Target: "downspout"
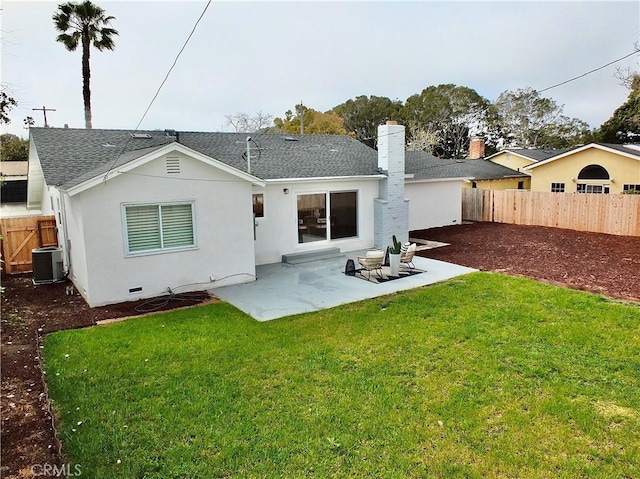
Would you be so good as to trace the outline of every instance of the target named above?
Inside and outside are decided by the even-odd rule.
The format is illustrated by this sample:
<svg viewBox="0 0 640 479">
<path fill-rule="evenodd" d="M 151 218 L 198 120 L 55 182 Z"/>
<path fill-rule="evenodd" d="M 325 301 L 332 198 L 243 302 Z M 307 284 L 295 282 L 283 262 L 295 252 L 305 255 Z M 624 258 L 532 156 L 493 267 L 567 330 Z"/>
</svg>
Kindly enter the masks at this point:
<svg viewBox="0 0 640 479">
<path fill-rule="evenodd" d="M 247 167 L 247 171 L 250 175 L 251 173 L 251 158 L 250 145 L 250 141 L 252 140 L 250 136 L 247 136 L 246 141 L 246 147 Z"/>
<path fill-rule="evenodd" d="M 60 206 L 62 234 L 64 241 L 63 249 L 64 259 L 66 266 L 66 276 L 68 277 L 71 271 L 70 248 L 67 229 L 66 224 L 66 212 L 65 195 L 62 191 L 58 190 L 60 201 Z"/>
</svg>

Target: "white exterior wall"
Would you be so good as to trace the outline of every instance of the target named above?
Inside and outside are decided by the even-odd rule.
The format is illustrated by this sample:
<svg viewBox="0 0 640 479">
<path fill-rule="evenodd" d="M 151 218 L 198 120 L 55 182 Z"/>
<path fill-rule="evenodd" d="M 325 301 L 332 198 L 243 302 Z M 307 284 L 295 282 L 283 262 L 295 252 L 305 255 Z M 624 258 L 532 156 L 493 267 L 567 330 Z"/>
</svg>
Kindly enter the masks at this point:
<svg viewBox="0 0 640 479">
<path fill-rule="evenodd" d="M 178 293 L 250 281 L 255 279 L 255 258 L 252 220 L 251 183 L 182 154 L 170 153 L 171 157 L 180 156 L 182 173 L 168 175 L 164 156 L 137 168 L 128 174 L 124 174 L 70 197 L 65 203 L 67 214 L 67 231 L 71 245 L 71 278 L 90 305 L 95 306 L 156 296 L 166 293 L 168 287 Z M 194 201 L 196 249 L 131 256 L 126 257 L 123 203 L 164 203 L 176 201 Z M 142 288 L 142 292 L 130 293 L 131 288 Z"/>
<path fill-rule="evenodd" d="M 87 248 L 85 236 L 83 229 L 82 202 L 75 198 L 71 198 L 64 192 L 60 192 L 54 188 L 50 188 L 54 204 L 59 244 L 63 249 L 64 253 L 63 258 L 65 271 L 69 273 L 69 278 L 90 305 L 94 306 L 87 295 L 89 288 L 89 274 L 87 256 Z M 100 274 L 98 270 L 93 274 Z M 116 273 L 109 276 L 118 276 Z M 60 210 L 57 209 L 60 204 Z"/>
<path fill-rule="evenodd" d="M 254 193 L 264 193 L 264 218 L 256 218 L 256 264 L 266 264 L 280 262 L 283 254 L 316 250 L 331 247 L 338 247 L 344 252 L 373 247 L 373 203 L 378 194 L 379 179 L 344 179 L 346 180 L 280 182 L 268 184 L 263 190 L 255 189 Z M 357 191 L 358 219 L 358 237 L 336 240 L 320 241 L 298 244 L 297 195 L 302 194 L 335 192 L 338 191 Z M 284 189 L 288 189 L 288 194 L 284 194 Z"/>
<path fill-rule="evenodd" d="M 29 146 L 28 173 L 27 200 L 26 208 L 30 214 L 52 215 L 53 211 L 50 205 L 49 198 L 41 166 L 33 140 L 31 140 Z"/>
<path fill-rule="evenodd" d="M 448 180 L 444 181 L 412 182 L 405 183 L 405 194 L 410 201 L 409 206 L 409 227 L 410 231 L 457 224 L 461 224 L 462 218 L 461 208 L 462 202 L 462 180 Z"/>
</svg>

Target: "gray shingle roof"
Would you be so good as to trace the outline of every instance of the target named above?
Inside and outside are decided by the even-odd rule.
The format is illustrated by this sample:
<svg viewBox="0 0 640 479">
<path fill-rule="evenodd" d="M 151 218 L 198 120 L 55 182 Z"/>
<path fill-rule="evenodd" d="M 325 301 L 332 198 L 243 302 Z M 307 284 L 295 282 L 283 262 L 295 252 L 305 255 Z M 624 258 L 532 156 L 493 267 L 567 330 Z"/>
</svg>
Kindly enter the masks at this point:
<svg viewBox="0 0 640 479">
<path fill-rule="evenodd" d="M 471 160 L 439 159 L 422 151 L 407 151 L 405 157 L 405 169 L 406 173 L 414 175 L 414 179 L 463 178 L 472 178 L 479 180 L 499 179 L 519 177 L 527 177 L 528 175 L 494 163 L 488 160 L 479 159 Z"/>
<path fill-rule="evenodd" d="M 169 143 L 176 141 L 176 137 L 167 135 L 164 131 L 138 131 L 137 135 L 148 135 L 148 138 L 131 138 L 131 130 L 31 128 L 30 132 L 38 153 L 45 178 L 48 184 L 67 188 L 104 173 L 115 165 L 126 163 Z M 361 176 L 378 174 L 376 151 L 352 138 L 341 135 L 287 135 L 271 134 L 250 134 L 256 143 L 251 142 L 251 174 L 262 179 L 302 178 L 344 176 Z M 245 172 L 248 164 L 245 159 L 247 134 L 228 133 L 179 132 L 179 142 L 196 151 Z"/>
<path fill-rule="evenodd" d="M 630 145 L 621 144 L 601 143 L 597 143 L 597 144 L 613 149 L 629 154 L 640 157 L 640 145 L 636 144 Z"/>
<path fill-rule="evenodd" d="M 529 149 L 507 148 L 497 153 L 510 152 L 516 154 L 526 157 L 536 162 L 543 161 L 550 158 L 564 153 L 571 150 L 573 148 L 562 148 L 556 149 L 552 148 L 542 149 Z"/>
</svg>

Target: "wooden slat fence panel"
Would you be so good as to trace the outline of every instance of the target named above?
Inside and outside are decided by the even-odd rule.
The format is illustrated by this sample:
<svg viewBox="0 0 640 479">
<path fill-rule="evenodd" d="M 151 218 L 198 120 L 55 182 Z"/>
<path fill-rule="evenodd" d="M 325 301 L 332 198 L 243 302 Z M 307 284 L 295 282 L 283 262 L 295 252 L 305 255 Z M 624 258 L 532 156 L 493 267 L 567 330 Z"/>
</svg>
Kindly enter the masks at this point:
<svg viewBox="0 0 640 479">
<path fill-rule="evenodd" d="M 485 221 L 527 225 L 536 225 L 620 235 L 640 236 L 640 195 L 571 194 L 567 193 L 535 192 L 520 190 L 497 190 L 463 189 L 463 219 L 474 221 Z"/>
<path fill-rule="evenodd" d="M 462 191 L 462 219 L 472 221 L 481 221 L 483 212 L 483 190 L 473 188 L 464 188 Z"/>
<path fill-rule="evenodd" d="M 57 237 L 54 216 L 39 217 L 3 218 L 0 222 L 0 233 L 2 237 L 2 257 L 4 261 L 3 268 L 8 273 L 32 272 L 32 249 L 48 246 L 57 246 Z"/>
</svg>

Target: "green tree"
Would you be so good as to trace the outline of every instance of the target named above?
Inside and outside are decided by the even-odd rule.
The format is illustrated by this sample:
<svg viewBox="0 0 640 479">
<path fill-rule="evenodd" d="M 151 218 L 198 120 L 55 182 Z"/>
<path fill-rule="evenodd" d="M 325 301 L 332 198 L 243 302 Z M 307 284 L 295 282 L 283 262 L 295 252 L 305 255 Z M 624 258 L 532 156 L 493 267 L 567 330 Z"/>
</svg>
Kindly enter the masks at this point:
<svg viewBox="0 0 640 479">
<path fill-rule="evenodd" d="M 296 106 L 296 112 L 295 116 L 291 110 L 286 111 L 284 118 L 274 118 L 275 131 L 297 134 L 301 133 L 301 118 L 304 134 L 336 134 L 343 135 L 347 133 L 344 127 L 342 118 L 336 114 L 331 112 L 323 113 L 300 104 Z"/>
<path fill-rule="evenodd" d="M 590 133 L 589 127 L 584 121 L 563 115 L 563 107 L 559 105 L 552 99 L 541 96 L 535 89 L 525 88 L 514 91 L 506 91 L 500 94 L 488 113 L 489 135 L 493 141 L 500 141 L 504 147 L 536 148 L 563 147 L 570 147 L 583 143 Z"/>
<path fill-rule="evenodd" d="M 640 85 L 637 85 L 635 89 L 630 93 L 626 102 L 615 110 L 611 118 L 601 125 L 596 135 L 598 140 L 607 143 L 620 143 L 637 142 L 640 137 Z"/>
<path fill-rule="evenodd" d="M 114 17 L 105 15 L 105 11 L 100 7 L 87 0 L 81 3 L 68 2 L 58 5 L 58 10 L 53 16 L 55 27 L 61 33 L 57 36 L 56 40 L 64 45 L 67 50 L 74 52 L 80 43 L 82 47 L 82 67 L 85 126 L 88 129 L 92 128 L 91 95 L 90 86 L 90 48 L 92 44 L 99 51 L 115 49 L 114 37 L 119 34 L 115 29 L 111 28 L 110 24 Z"/>
<path fill-rule="evenodd" d="M 348 133 L 353 134 L 356 139 L 373 148 L 376 148 L 377 142 L 377 126 L 389 120 L 396 120 L 400 119 L 403 106 L 401 102 L 397 101 L 393 101 L 385 97 L 360 95 L 354 99 L 350 99 L 334 108 L 330 111 L 340 116 L 344 122 L 344 127 Z"/>
<path fill-rule="evenodd" d="M 434 154 L 447 158 L 458 158 L 465 155 L 468 150 L 470 131 L 482 129 L 485 113 L 489 105 L 488 101 L 472 89 L 452 84 L 442 84 L 437 86 L 430 86 L 418 94 L 413 95 L 406 100 L 403 111 L 404 123 L 409 126 L 409 132 L 429 132 L 436 135 L 438 142 L 434 150 Z M 407 141 L 413 141 L 409 133 Z"/>
<path fill-rule="evenodd" d="M 23 140 L 12 134 L 0 134 L 0 159 L 3 161 L 24 161 L 28 160 L 28 150 L 29 144 L 28 140 Z"/>
<path fill-rule="evenodd" d="M 17 106 L 17 102 L 14 98 L 10 96 L 5 92 L 1 90 L 0 95 L 0 124 L 10 124 L 11 120 L 8 115 L 10 110 Z"/>
</svg>

